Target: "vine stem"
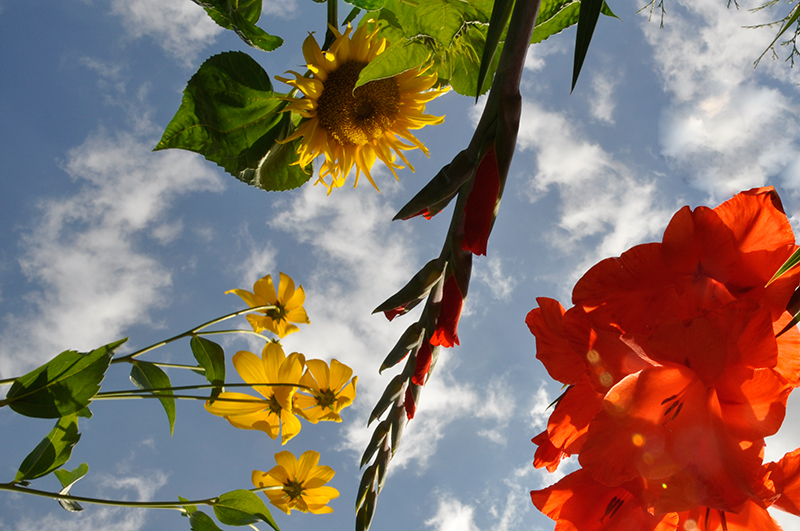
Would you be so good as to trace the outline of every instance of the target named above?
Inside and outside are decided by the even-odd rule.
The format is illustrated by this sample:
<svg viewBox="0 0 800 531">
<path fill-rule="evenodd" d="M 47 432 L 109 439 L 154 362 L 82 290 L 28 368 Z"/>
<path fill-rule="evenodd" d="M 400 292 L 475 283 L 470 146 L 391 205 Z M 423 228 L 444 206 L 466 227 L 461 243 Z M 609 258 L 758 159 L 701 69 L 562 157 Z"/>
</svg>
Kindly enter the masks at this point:
<svg viewBox="0 0 800 531">
<path fill-rule="evenodd" d="M 226 384 L 216 385 L 210 384 L 159 388 L 137 389 L 115 391 L 110 391 L 98 393 L 92 400 L 132 398 L 192 398 L 208 400 L 208 397 L 200 397 L 189 395 L 155 395 L 151 393 L 173 391 L 177 391 L 218 388 L 223 387 L 255 387 L 259 386 L 282 387 L 295 387 L 306 390 L 313 391 L 314 389 L 308 386 L 292 383 L 240 383 L 236 384 Z M 259 399 L 254 396 L 253 400 L 217 398 L 213 400 L 241 402 L 263 401 L 263 399 Z"/>
<path fill-rule="evenodd" d="M 15 492 L 61 500 L 101 505 L 125 507 L 184 510 L 184 506 L 199 505 L 206 505 L 213 506 L 218 502 L 219 497 L 208 498 L 199 500 L 194 500 L 171 502 L 138 502 L 118 500 L 108 500 L 90 497 L 76 496 L 45 491 L 20 486 L 13 482 L 9 483 L 0 483 L 0 490 Z M 268 490 L 275 490 L 282 489 L 282 486 L 273 486 L 248 489 L 252 492 L 262 492 Z"/>
<path fill-rule="evenodd" d="M 203 329 L 223 321 L 237 316 L 255 311 L 261 311 L 265 310 L 276 309 L 277 307 L 273 305 L 263 305 L 245 309 L 211 320 L 192 329 L 172 337 L 129 354 L 112 360 L 110 364 L 129 362 L 140 355 L 182 338 L 197 335 Z M 199 335 L 206 335 L 210 332 L 206 332 Z"/>
</svg>

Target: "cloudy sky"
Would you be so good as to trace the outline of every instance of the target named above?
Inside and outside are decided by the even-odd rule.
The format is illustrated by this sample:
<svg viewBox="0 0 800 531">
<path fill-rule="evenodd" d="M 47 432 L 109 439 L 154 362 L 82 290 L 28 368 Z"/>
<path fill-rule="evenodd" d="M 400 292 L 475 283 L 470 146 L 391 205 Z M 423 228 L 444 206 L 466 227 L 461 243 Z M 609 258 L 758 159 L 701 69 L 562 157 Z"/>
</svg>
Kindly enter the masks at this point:
<svg viewBox="0 0 800 531">
<path fill-rule="evenodd" d="M 151 151 L 179 105 L 184 84 L 206 57 L 244 47 L 234 35 L 219 28 L 191 0 L 0 0 L 0 42 L 4 51 L 0 81 L 0 224 L 0 379 L 22 374 L 65 349 L 87 350 L 129 335 L 128 352 L 242 307 L 238 298 L 223 292 L 236 287 L 249 289 L 258 277 L 283 271 L 305 287 L 311 325 L 284 340 L 285 349 L 349 364 L 359 377 L 359 396 L 340 425 L 308 425 L 284 448 L 262 433 L 236 430 L 194 402 L 179 402 L 174 438 L 157 402 L 97 403 L 69 467 L 88 461 L 91 470 L 72 492 L 133 500 L 203 498 L 250 485 L 250 471 L 271 469 L 275 452 L 316 449 L 338 473 L 331 484 L 342 492 L 330 516 L 274 514 L 283 529 L 351 529 L 360 455 L 370 435 L 365 419 L 393 372 L 378 375 L 379 364 L 405 327 L 369 313 L 440 249 L 450 211 L 430 221 L 390 222 L 395 211 L 466 144 L 481 108 L 452 93 L 428 105 L 429 113 L 448 116 L 444 124 L 418 133 L 433 155 L 410 154 L 418 172 L 403 171 L 397 184 L 384 169 L 374 169 L 382 195 L 367 186 L 336 190 L 329 198 L 319 186 L 274 195 L 249 188 L 194 153 Z M 567 306 L 572 285 L 592 264 L 638 243 L 659 239 L 672 213 L 685 204 L 714 206 L 741 190 L 769 184 L 777 188 L 796 226 L 800 212 L 800 70 L 767 55 L 755 70 L 752 65 L 773 38 L 775 31 L 742 28 L 769 22 L 774 14 L 748 11 L 758 4 L 740 0 L 738 9 L 721 0 L 665 0 L 664 28 L 641 13 L 642 0 L 614 0 L 610 5 L 622 20 L 601 19 L 577 89 L 569 95 L 574 31 L 568 31 L 530 49 L 523 81 L 524 108 L 518 147 L 487 257 L 476 258 L 472 285 L 459 331 L 461 346 L 443 355 L 394 463 L 373 524 L 379 530 L 482 531 L 549 530 L 554 524 L 532 508 L 528 492 L 552 483 L 577 465 L 568 461 L 555 475 L 533 470 L 531 438 L 545 426 L 547 404 L 560 392 L 534 357 L 534 342 L 523 321 L 538 296 L 555 297 Z M 189 527 L 175 511 L 143 512 L 91 507 L 75 516 L 51 501 L 0 493 L 0 531 L 37 529 L 163 531 Z M 287 41 L 276 53 L 251 52 L 271 76 L 302 67 L 300 44 L 309 31 L 324 32 L 324 7 L 307 0 L 265 0 L 261 25 Z M 52 422 L 18 417 L 0 408 L 3 453 L 0 481 L 10 481 L 23 458 L 51 428 Z M 768 460 L 800 446 L 800 399 L 794 399 L 784 429 L 767 443 Z M 153 353 L 153 360 L 192 364 L 188 343 L 178 343 Z M 115 364 L 103 385 L 129 389 L 126 372 Z M 243 339 L 223 339 L 227 353 L 261 348 Z M 778 515 L 786 530 L 800 530 L 800 519 Z M 55 477 L 36 481 L 38 488 L 58 490 Z M 176 384 L 185 376 L 171 372 Z"/>
</svg>

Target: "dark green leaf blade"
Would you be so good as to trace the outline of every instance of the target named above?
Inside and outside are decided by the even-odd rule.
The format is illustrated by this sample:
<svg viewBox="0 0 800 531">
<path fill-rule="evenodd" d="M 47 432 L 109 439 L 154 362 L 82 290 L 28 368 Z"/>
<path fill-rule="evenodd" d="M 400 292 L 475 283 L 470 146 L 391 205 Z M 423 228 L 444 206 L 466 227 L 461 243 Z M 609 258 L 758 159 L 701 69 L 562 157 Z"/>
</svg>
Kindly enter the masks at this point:
<svg viewBox="0 0 800 531">
<path fill-rule="evenodd" d="M 141 389 L 164 389 L 172 386 L 169 378 L 165 372 L 153 363 L 136 360 L 133 360 L 130 376 L 132 383 Z M 171 390 L 152 391 L 154 395 L 158 396 L 168 418 L 170 429 L 170 434 L 174 434 L 175 412 L 175 400 L 173 397 L 173 391 Z"/>
<path fill-rule="evenodd" d="M 240 38 L 248 45 L 268 52 L 278 48 L 284 43 L 282 38 L 268 34 L 262 29 L 255 25 L 260 18 L 262 7 L 262 0 L 192 0 L 203 7 L 211 18 L 221 27 L 235 31 Z"/>
<path fill-rule="evenodd" d="M 4 400 L 0 401 L 0 405 L 8 405 L 16 412 L 25 416 L 41 418 L 57 418 L 79 412 L 87 406 L 100 388 L 100 384 L 110 364 L 114 351 L 127 339 L 123 339 L 85 354 L 74 351 L 65 351 L 46 364 L 17 379 Z"/>
<path fill-rule="evenodd" d="M 214 504 L 213 507 L 215 514 L 221 523 L 228 525 L 237 525 L 235 526 L 248 525 L 259 521 L 264 521 L 274 529 L 279 531 L 279 528 L 273 519 L 269 510 L 262 500 L 253 492 L 247 490 L 241 489 L 226 493 L 220 496 Z"/>
<path fill-rule="evenodd" d="M 269 76 L 253 58 L 243 52 L 226 52 L 209 58 L 192 77 L 186 87 L 180 108 L 167 127 L 155 150 L 174 148 L 183 149 L 199 153 L 239 179 L 267 190 L 283 190 L 298 187 L 310 178 L 297 165 L 279 175 L 271 174 L 275 160 L 296 162 L 297 154 L 277 142 L 290 134 L 292 124 L 290 116 L 281 112 L 287 104 L 273 89 Z"/>
<path fill-rule="evenodd" d="M 18 470 L 14 480 L 16 482 L 35 479 L 46 475 L 60 467 L 69 460 L 73 448 L 80 438 L 78 431 L 78 415 L 72 414 L 60 418 L 52 430 L 23 461 Z"/>
<path fill-rule="evenodd" d="M 190 527 L 192 531 L 222 531 L 216 524 L 210 516 L 202 511 L 197 510 L 190 513 L 189 516 Z"/>
<path fill-rule="evenodd" d="M 225 380 L 225 362 L 224 351 L 220 345 L 207 339 L 197 336 L 193 336 L 190 342 L 191 349 L 195 358 L 204 369 L 204 374 L 208 382 L 221 388 L 214 389 L 212 393 L 212 397 L 218 395 Z"/>
<path fill-rule="evenodd" d="M 236 178 L 249 185 L 268 191 L 284 191 L 297 188 L 309 180 L 313 172 L 313 165 L 309 164 L 306 168 L 301 168 L 297 162 L 298 157 L 297 150 L 303 140 L 299 138 L 286 143 L 275 143 L 256 168 L 249 168 L 240 173 Z"/>
<path fill-rule="evenodd" d="M 576 39 L 572 81 L 571 90 L 573 90 L 576 84 L 586 56 L 603 4 L 603 0 L 582 0 L 580 4 L 580 9 Z"/>
<path fill-rule="evenodd" d="M 492 11 L 487 32 L 483 52 L 480 61 L 480 66 L 476 86 L 482 87 L 487 76 L 490 67 L 497 51 L 500 40 L 505 31 L 506 26 L 510 17 L 514 1 L 512 0 L 495 0 Z M 476 92 L 476 100 L 481 95 Z"/>
</svg>

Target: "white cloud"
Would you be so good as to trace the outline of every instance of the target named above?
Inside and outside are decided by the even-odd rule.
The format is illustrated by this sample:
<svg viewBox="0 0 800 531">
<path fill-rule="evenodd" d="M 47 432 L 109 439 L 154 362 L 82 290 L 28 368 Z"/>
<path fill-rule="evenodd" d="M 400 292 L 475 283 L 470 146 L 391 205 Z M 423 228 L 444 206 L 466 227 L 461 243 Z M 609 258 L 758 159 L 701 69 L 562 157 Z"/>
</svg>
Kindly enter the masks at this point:
<svg viewBox="0 0 800 531">
<path fill-rule="evenodd" d="M 188 66 L 195 60 L 199 52 L 207 45 L 214 42 L 216 36 L 223 31 L 206 13 L 203 8 L 189 0 L 178 0 L 166 2 L 162 0 L 112 0 L 112 13 L 123 18 L 123 24 L 132 38 L 150 37 L 164 50 Z"/>
<path fill-rule="evenodd" d="M 548 395 L 545 382 L 542 382 L 532 398 L 532 403 L 529 409 L 529 414 L 531 421 L 530 425 L 533 428 L 540 431 L 544 430 L 547 424 L 550 413 L 549 406 L 552 400 Z"/>
<path fill-rule="evenodd" d="M 40 517 L 26 517 L 8 529 L 19 531 L 27 531 L 35 529 L 58 529 L 64 531 L 103 531 L 111 528 L 117 531 L 139 531 L 146 528 L 148 510 L 114 507 L 92 506 L 83 503 L 84 511 L 71 514 L 69 518 L 64 518 L 64 513 L 60 508 L 58 513 L 52 512 Z M 103 497 L 121 500 L 127 500 L 126 492 L 132 492 L 136 501 L 150 501 L 157 490 L 166 484 L 168 478 L 162 473 L 157 472 L 144 476 L 132 476 L 117 478 L 107 477 L 100 480 L 103 491 Z"/>
<path fill-rule="evenodd" d="M 575 253 L 578 244 L 584 243 L 578 252 L 583 258 L 570 275 L 561 275 L 564 285 L 571 287 L 579 275 L 600 259 L 619 254 L 633 245 L 658 235 L 666 225 L 672 208 L 666 209 L 659 205 L 656 183 L 652 179 L 637 177 L 632 170 L 609 154 L 599 145 L 584 138 L 576 126 L 559 113 L 548 111 L 532 103 L 524 105 L 517 145 L 523 156 L 525 151 L 530 150 L 536 153 L 536 172 L 530 177 L 528 190 L 533 203 L 555 187 L 560 195 L 559 218 L 556 227 L 544 233 L 548 242 L 566 253 Z M 598 242 L 590 251 L 584 248 L 589 237 Z"/>
<path fill-rule="evenodd" d="M 486 259 L 478 259 L 473 262 L 473 275 L 476 280 L 486 284 L 492 297 L 497 300 L 504 301 L 508 300 L 515 287 L 522 279 L 521 277 L 512 275 L 504 274 L 502 260 L 498 255 L 494 255 Z"/>
<path fill-rule="evenodd" d="M 265 0 L 262 4 L 262 17 L 277 17 L 285 19 L 292 19 L 298 16 L 299 12 L 296 0 Z"/>
<path fill-rule="evenodd" d="M 616 104 L 613 98 L 613 94 L 616 87 L 619 82 L 619 76 L 612 76 L 610 72 L 607 71 L 594 74 L 591 84 L 591 89 L 593 94 L 590 100 L 590 113 L 596 119 L 611 125 L 615 123 L 613 116 Z"/>
<path fill-rule="evenodd" d="M 756 12 L 726 8 L 725 3 L 714 0 L 677 0 L 680 9 L 671 10 L 661 31 L 656 24 L 642 22 L 645 36 L 654 49 L 655 66 L 671 99 L 669 107 L 663 109 L 660 124 L 661 152 L 679 169 L 687 173 L 696 187 L 710 195 L 710 202 L 722 200 L 743 189 L 766 184 L 769 179 L 779 174 L 800 156 L 797 131 L 800 121 L 793 89 L 783 92 L 782 83 L 794 84 L 800 81 L 800 73 L 780 61 L 763 60 L 755 71 L 752 64 L 774 37 L 775 28 L 746 29 L 741 26 L 762 24 L 773 20 L 776 14 L 769 9 Z M 787 185 L 797 188 L 797 182 L 787 181 Z"/>
<path fill-rule="evenodd" d="M 480 531 L 474 521 L 474 508 L 463 504 L 454 498 L 444 497 L 439 503 L 437 511 L 435 516 L 425 522 L 428 527 L 432 527 L 436 531 Z"/>
<path fill-rule="evenodd" d="M 154 241 L 160 244 L 178 236 L 181 224 L 166 217 L 171 202 L 179 195 L 196 191 L 220 190 L 222 185 L 215 171 L 197 156 L 183 152 L 151 153 L 153 141 L 123 132 L 113 136 L 101 131 L 68 153 L 65 169 L 77 183 L 77 191 L 73 195 L 42 200 L 38 206 L 39 214 L 33 226 L 24 231 L 21 240 L 24 250 L 19 262 L 23 272 L 36 287 L 23 296 L 26 304 L 16 301 L 14 313 L 5 313 L 0 334 L 0 374 L 9 376 L 41 363 L 67 348 L 88 350 L 121 337 L 128 326 L 147 322 L 149 311 L 162 303 L 163 292 L 171 283 L 170 273 L 153 257 L 139 248 L 142 241 Z"/>
</svg>

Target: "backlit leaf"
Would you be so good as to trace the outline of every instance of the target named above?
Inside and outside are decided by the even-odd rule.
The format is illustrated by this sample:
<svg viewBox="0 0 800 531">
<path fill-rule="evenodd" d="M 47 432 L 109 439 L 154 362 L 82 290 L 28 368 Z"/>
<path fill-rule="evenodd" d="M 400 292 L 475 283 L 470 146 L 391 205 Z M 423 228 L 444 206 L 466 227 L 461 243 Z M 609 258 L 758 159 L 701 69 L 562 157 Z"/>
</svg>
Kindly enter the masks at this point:
<svg viewBox="0 0 800 531">
<path fill-rule="evenodd" d="M 216 343 L 202 337 L 194 336 L 190 342 L 192 352 L 195 358 L 204 369 L 204 374 L 208 382 L 214 385 L 222 386 L 225 380 L 225 361 L 224 352 L 221 346 Z M 212 396 L 217 396 L 222 389 L 214 389 Z"/>
<path fill-rule="evenodd" d="M 5 399 L 0 401 L 0 405 L 8 405 L 16 412 L 25 416 L 43 418 L 57 418 L 79 412 L 85 408 L 100 389 L 100 384 L 111 361 L 114 351 L 127 339 L 123 339 L 95 350 L 87 354 L 70 351 L 63 352 L 44 365 L 19 378 L 14 382 Z"/>
<path fill-rule="evenodd" d="M 73 448 L 80 438 L 78 431 L 78 415 L 72 414 L 60 418 L 52 430 L 23 461 L 18 470 L 14 480 L 15 482 L 33 479 L 44 476 L 57 469 L 69 460 Z"/>
<path fill-rule="evenodd" d="M 215 514 L 221 523 L 228 525 L 237 525 L 235 526 L 248 525 L 261 521 L 265 522 L 277 531 L 280 531 L 273 519 L 269 510 L 262 500 L 253 492 L 248 490 L 240 489 L 221 495 L 214 504 L 213 507 Z"/>
<path fill-rule="evenodd" d="M 164 389 L 172 386 L 169 378 L 165 372 L 156 365 L 152 363 L 134 360 L 130 376 L 132 383 L 141 389 Z M 175 414 L 175 400 L 172 396 L 174 391 L 170 390 L 153 391 L 154 395 L 158 396 L 168 418 L 171 436 L 174 432 Z"/>
<path fill-rule="evenodd" d="M 282 45 L 283 39 L 269 34 L 254 24 L 260 19 L 262 8 L 262 0 L 192 0 L 203 7 L 212 19 L 221 27 L 235 31 L 240 38 L 250 46 L 266 51 L 271 51 Z"/>
</svg>

